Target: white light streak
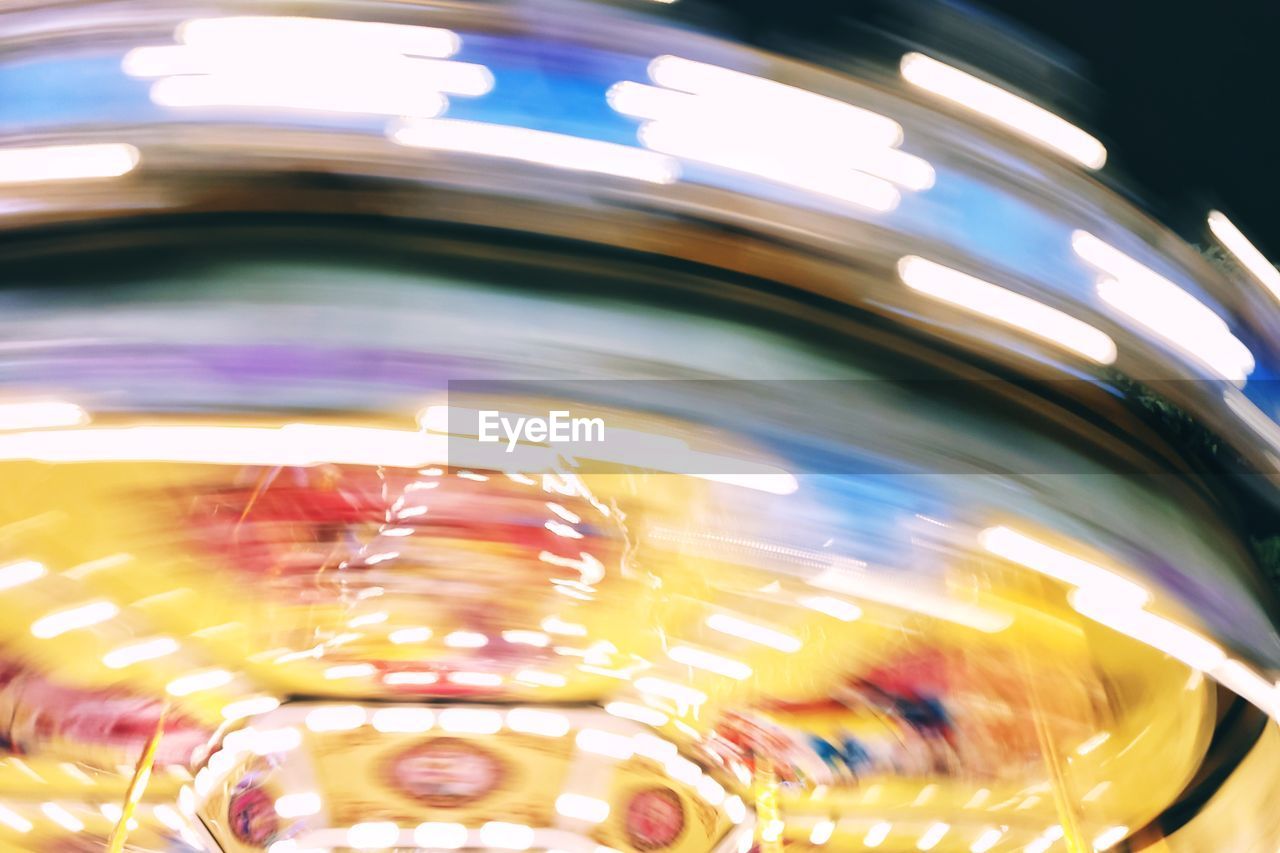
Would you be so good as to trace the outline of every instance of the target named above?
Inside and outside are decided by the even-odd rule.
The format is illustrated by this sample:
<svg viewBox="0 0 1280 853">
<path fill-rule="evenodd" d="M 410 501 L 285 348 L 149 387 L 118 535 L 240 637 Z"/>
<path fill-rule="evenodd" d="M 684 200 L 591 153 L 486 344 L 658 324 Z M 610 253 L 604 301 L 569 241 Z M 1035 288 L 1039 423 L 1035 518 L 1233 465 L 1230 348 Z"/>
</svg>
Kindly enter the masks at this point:
<svg viewBox="0 0 1280 853">
<path fill-rule="evenodd" d="M 548 635 L 540 631 L 522 630 L 507 630 L 502 632 L 502 636 L 505 641 L 511 644 L 527 645 L 539 648 L 544 648 L 550 644 L 550 639 Z"/>
<path fill-rule="evenodd" d="M 227 685 L 233 680 L 234 676 L 231 672 L 219 669 L 211 669 L 181 677 L 168 683 L 165 690 L 171 695 L 180 697 L 203 691 L 212 690 Z"/>
<path fill-rule="evenodd" d="M 984 830 L 973 843 L 970 847 L 970 853 L 986 853 L 994 847 L 1000 841 L 1004 834 L 1000 829 L 992 827 Z"/>
<path fill-rule="evenodd" d="M 141 643 L 134 643 L 114 649 L 102 656 L 102 664 L 112 670 L 119 670 L 143 661 L 151 661 L 178 651 L 178 641 L 168 637 L 158 637 Z"/>
<path fill-rule="evenodd" d="M 451 683 L 465 686 L 482 687 L 496 687 L 501 685 L 503 681 L 502 676 L 496 673 L 457 671 L 447 674 L 447 680 Z"/>
<path fill-rule="evenodd" d="M 234 721 L 248 717 L 268 713 L 274 710 L 280 706 L 280 701 L 274 697 L 268 696 L 257 696 L 229 703 L 222 708 L 222 717 L 229 721 Z"/>
<path fill-rule="evenodd" d="M 887 837 L 892 828 L 892 824 L 887 822 L 880 822 L 873 825 L 864 836 L 863 845 L 869 848 L 874 848 L 879 846 Z"/>
<path fill-rule="evenodd" d="M 358 849 L 386 849 L 395 846 L 399 839 L 399 829 L 395 823 L 387 822 L 367 822 L 357 824 L 349 828 L 347 832 L 347 846 Z"/>
<path fill-rule="evenodd" d="M 432 849 L 458 849 L 465 846 L 468 838 L 468 830 L 463 824 L 447 822 L 426 822 L 419 825 L 414 831 L 414 841 L 417 846 Z"/>
<path fill-rule="evenodd" d="M 134 169 L 141 157 L 134 146 L 121 143 L 76 144 L 33 147 L 0 147 L 0 184 L 12 184 L 119 177 Z M 0 408 L 0 425 L 7 414 L 14 424 L 33 419 L 33 426 L 0 426 L 5 429 L 36 428 L 46 426 L 58 426 L 84 423 L 78 418 L 68 423 L 50 423 L 42 419 L 41 415 L 50 415 L 62 421 L 74 415 L 71 409 L 62 410 L 50 408 L 58 404 L 15 404 Z"/>
<path fill-rule="evenodd" d="M 563 687 L 567 682 L 566 678 L 562 675 L 535 670 L 521 670 L 516 673 L 515 680 L 522 683 L 546 687 Z"/>
<path fill-rule="evenodd" d="M 506 726 L 513 731 L 549 737 L 560 737 L 567 734 L 571 727 L 569 719 L 562 713 L 531 708 L 515 708 L 508 712 L 506 719 Z"/>
<path fill-rule="evenodd" d="M 636 680 L 635 686 L 640 692 L 672 700 L 685 705 L 696 706 L 705 703 L 707 699 L 706 694 L 694 688 L 654 677 L 646 677 Z"/>
<path fill-rule="evenodd" d="M 656 727 L 665 725 L 669 719 L 665 713 L 649 707 L 632 703 L 615 701 L 605 705 L 605 712 L 618 717 L 635 721 Z"/>
<path fill-rule="evenodd" d="M 531 847 L 534 841 L 534 831 L 529 826 L 518 824 L 494 821 L 486 823 L 480 828 L 480 839 L 483 845 L 495 848 L 511 850 L 525 850 Z"/>
<path fill-rule="evenodd" d="M 72 403 L 53 401 L 35 401 L 18 403 L 0 403 L 0 430 L 18 430 L 82 426 L 90 421 L 89 415 L 79 406 Z M 0 168 L 2 168 L 4 152 L 15 150 L 0 148 Z"/>
<path fill-rule="evenodd" d="M 354 705 L 342 705 L 320 707 L 308 712 L 305 718 L 306 727 L 314 732 L 330 732 L 352 730 L 364 725 L 366 718 L 366 712 L 362 707 Z"/>
<path fill-rule="evenodd" d="M 317 814 L 322 809 L 322 802 L 319 794 L 312 792 L 291 794 L 279 797 L 275 802 L 274 807 L 277 814 L 285 818 L 295 818 Z"/>
<path fill-rule="evenodd" d="M 53 822 L 70 832 L 75 833 L 81 832 L 85 828 L 83 823 L 63 807 L 55 803 L 47 802 L 41 805 L 41 811 Z"/>
<path fill-rule="evenodd" d="M 807 608 L 827 615 L 844 622 L 851 622 L 857 620 L 862 614 L 862 610 L 856 605 L 845 600 L 829 596 L 814 596 L 800 599 L 800 604 Z"/>
<path fill-rule="evenodd" d="M 1197 360 L 1223 378 L 1242 383 L 1255 367 L 1254 357 L 1247 347 L 1231 333 L 1225 321 L 1200 301 L 1172 282 L 1087 232 L 1075 231 L 1072 236 L 1072 247 L 1076 254 L 1092 266 L 1111 276 L 1102 278 L 1097 284 L 1097 292 L 1103 300 L 1179 350 Z"/>
<path fill-rule="evenodd" d="M 1021 330 L 1100 364 L 1112 364 L 1118 353 L 1114 341 L 1103 332 L 1059 310 L 1017 293 L 922 258 L 908 255 L 899 261 L 898 269 L 901 280 L 913 290 Z"/>
<path fill-rule="evenodd" d="M 119 608 L 111 602 L 100 601 L 53 613 L 41 618 L 32 624 L 31 631 L 34 636 L 40 639 L 50 639 L 70 631 L 91 627 L 114 618 L 119 614 Z"/>
<path fill-rule="evenodd" d="M 450 708 L 440 712 L 438 719 L 439 724 L 442 729 L 451 733 L 490 734 L 498 732 L 502 727 L 502 715 L 498 711 L 486 709 Z"/>
<path fill-rule="evenodd" d="M 385 674 L 382 679 L 385 684 L 395 686 L 421 686 L 434 684 L 439 681 L 439 674 L 431 672 L 402 671 L 404 672 L 394 672 Z"/>
<path fill-rule="evenodd" d="M 338 680 L 368 677 L 374 675 L 378 670 L 371 664 L 348 664 L 329 667 L 324 672 L 324 679 L 329 680 Z"/>
<path fill-rule="evenodd" d="M 634 754 L 634 745 L 631 737 L 596 729 L 580 729 L 575 738 L 575 743 L 580 750 L 609 757 L 620 761 L 628 759 Z"/>
<path fill-rule="evenodd" d="M 1280 272 L 1244 235 L 1225 215 L 1217 211 L 1211 211 L 1208 216 L 1208 223 L 1212 232 L 1229 251 L 1275 298 L 1280 299 Z"/>
<path fill-rule="evenodd" d="M 47 574 L 45 566 L 37 561 L 25 560 L 0 567 L 0 591 L 11 589 L 31 582 Z"/>
<path fill-rule="evenodd" d="M 1107 569 L 1041 542 L 1018 531 L 1002 526 L 984 529 L 979 535 L 979 542 L 985 550 L 1066 584 L 1092 592 L 1109 595 L 1116 601 L 1140 608 L 1151 598 L 1149 592 L 1144 588 Z"/>
<path fill-rule="evenodd" d="M 688 646 L 674 646 L 667 650 L 668 657 L 675 662 L 737 680 L 741 680 L 751 676 L 752 668 L 745 663 Z"/>
<path fill-rule="evenodd" d="M 713 630 L 784 652 L 791 653 L 798 651 L 802 645 L 800 639 L 781 631 L 754 623 L 729 614 L 717 613 L 707 617 L 706 625 Z"/>
<path fill-rule="evenodd" d="M 558 797 L 555 804 L 556 811 L 563 816 L 590 823 L 601 823 L 609 816 L 610 806 L 607 801 L 575 793 L 565 793 Z"/>
<path fill-rule="evenodd" d="M 480 648 L 488 645 L 488 637 L 481 633 L 465 631 L 454 631 L 447 635 L 444 640 L 446 646 L 453 648 Z"/>
<path fill-rule="evenodd" d="M 512 126 L 448 119 L 406 121 L 390 134 L 393 141 L 406 146 L 508 159 L 569 170 L 603 174 L 660 184 L 672 183 L 679 177 L 679 168 L 674 160 L 662 154 L 608 142 Z"/>
<path fill-rule="evenodd" d="M 28 820 L 5 806 L 0 805 L 0 822 L 14 830 L 23 833 L 27 833 L 33 828 L 33 824 Z"/>
<path fill-rule="evenodd" d="M 1021 135 L 1060 153 L 1090 169 L 1100 169 L 1106 162 L 1106 149 L 1098 140 L 1050 112 L 1020 97 L 958 69 L 918 53 L 912 52 L 903 56 L 900 67 L 903 78 L 912 84 L 986 117 Z"/>
<path fill-rule="evenodd" d="M 1122 841 L 1128 834 L 1128 828 L 1124 826 L 1115 826 L 1106 830 L 1100 834 L 1094 839 L 1093 844 L 1094 849 L 1098 851 L 1107 850 Z"/>
<path fill-rule="evenodd" d="M 1157 615 L 1111 600 L 1104 594 L 1095 594 L 1078 590 L 1068 596 L 1070 603 L 1081 614 L 1110 628 L 1148 645 L 1202 672 L 1211 672 L 1226 660 L 1225 652 L 1216 644 L 1198 633 Z"/>
<path fill-rule="evenodd" d="M 436 116 L 448 105 L 443 93 L 471 96 L 486 94 L 493 86 L 492 74 L 484 66 L 445 60 L 458 49 L 458 36 L 446 30 L 387 23 L 308 18 L 242 16 L 188 21 L 178 29 L 179 45 L 138 47 L 126 54 L 121 67 L 130 76 L 160 79 L 151 87 L 151 99 L 161 106 L 182 108 L 205 107 L 263 108 L 418 117 Z"/>
<path fill-rule="evenodd" d="M 422 627 L 403 628 L 392 632 L 388 635 L 388 639 L 394 644 L 403 644 L 425 642 L 431 638 L 432 632 L 431 628 Z"/>
<path fill-rule="evenodd" d="M 419 733 L 427 731 L 431 728 L 434 722 L 434 715 L 431 710 L 424 708 L 384 708 L 374 712 L 371 719 L 371 723 L 374 729 L 383 733 Z"/>
</svg>

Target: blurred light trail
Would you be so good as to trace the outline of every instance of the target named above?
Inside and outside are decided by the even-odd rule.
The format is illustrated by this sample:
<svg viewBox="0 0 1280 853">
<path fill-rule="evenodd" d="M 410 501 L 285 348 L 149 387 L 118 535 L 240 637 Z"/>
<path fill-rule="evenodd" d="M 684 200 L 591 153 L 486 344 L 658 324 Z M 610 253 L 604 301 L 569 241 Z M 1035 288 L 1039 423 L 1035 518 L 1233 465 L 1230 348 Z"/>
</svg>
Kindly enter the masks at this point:
<svg viewBox="0 0 1280 853">
<path fill-rule="evenodd" d="M 806 608 L 823 613 L 844 622 L 851 622 L 857 620 L 862 614 L 862 610 L 850 602 L 830 596 L 812 596 L 800 599 L 799 603 Z"/>
<path fill-rule="evenodd" d="M 1099 169 L 1105 164 L 1107 153 L 1105 147 L 1095 138 L 1048 111 L 1012 93 L 958 69 L 921 54 L 912 52 L 903 56 L 900 65 L 901 74 L 909 83 L 982 115 L 1091 169 Z"/>
<path fill-rule="evenodd" d="M 865 145 L 897 146 L 902 140 L 902 128 L 896 121 L 871 111 L 829 97 L 763 78 L 701 62 L 666 55 L 653 59 L 648 68 L 650 79 L 659 86 L 708 98 L 700 106 L 704 108 L 718 104 L 733 112 L 749 111 L 759 120 L 777 122 L 800 121 L 837 131 L 856 134 L 859 141 Z"/>
<path fill-rule="evenodd" d="M 607 818 L 610 812 L 610 805 L 607 801 L 575 793 L 563 793 L 555 801 L 556 811 L 563 816 L 589 823 L 601 823 Z"/>
<path fill-rule="evenodd" d="M 999 633 L 1013 624 L 1011 616 L 937 594 L 922 588 L 876 577 L 867 572 L 852 572 L 837 568 L 829 568 L 807 582 L 812 586 L 896 608 L 929 616 L 986 633 Z"/>
<path fill-rule="evenodd" d="M 80 426 L 89 423 L 90 419 L 87 413 L 79 406 L 72 403 L 52 401 L 40 401 L 36 402 L 10 403 L 0 404 L 0 430 L 20 430 Z M 0 169 L 3 164 L 4 149 L 0 149 Z"/>
<path fill-rule="evenodd" d="M 741 680 L 751 676 L 752 668 L 745 663 L 688 646 L 676 646 L 669 649 L 667 653 L 669 658 L 678 663 L 717 674 L 737 680 Z"/>
<path fill-rule="evenodd" d="M 1053 846 L 1054 841 L 1045 837 L 1038 837 L 1028 844 L 1024 849 L 1024 853 L 1045 853 Z"/>
<path fill-rule="evenodd" d="M 497 821 L 493 821 L 483 824 L 480 830 L 480 840 L 484 846 L 510 850 L 525 850 L 532 846 L 534 841 L 534 832 L 532 828 L 526 825 Z"/>
<path fill-rule="evenodd" d="M 1085 755 L 1093 751 L 1110 739 L 1111 735 L 1109 732 L 1100 732 L 1079 745 L 1075 750 L 1078 755 Z"/>
<path fill-rule="evenodd" d="M 1271 445 L 1273 451 L 1280 454 L 1280 426 L 1236 388 L 1226 388 L 1223 393 L 1223 398 L 1230 410 L 1261 438 Z"/>
<path fill-rule="evenodd" d="M 386 733 L 418 733 L 428 731 L 434 723 L 434 714 L 430 709 L 405 707 L 403 708 L 386 708 L 375 711 L 372 716 L 371 722 L 374 729 L 379 732 Z"/>
<path fill-rule="evenodd" d="M 634 747 L 632 737 L 602 730 L 589 728 L 580 730 L 575 737 L 575 743 L 578 748 L 584 751 L 619 760 L 629 759 L 634 753 Z"/>
<path fill-rule="evenodd" d="M 835 827 L 835 823 L 828 819 L 819 821 L 812 829 L 809 838 L 809 843 L 815 845 L 822 845 L 827 843 L 830 839 L 833 833 Z"/>
<path fill-rule="evenodd" d="M 1112 600 L 1140 607 L 1148 602 L 1151 596 L 1146 589 L 1102 567 L 1048 545 L 1007 527 L 998 526 L 983 530 L 979 535 L 979 542 L 985 550 L 1066 584 L 1092 592 L 1111 596 Z"/>
<path fill-rule="evenodd" d="M 433 632 L 430 628 L 424 627 L 412 627 L 394 630 L 387 636 L 391 643 L 396 644 L 401 644 L 425 642 L 431 638 Z"/>
<path fill-rule="evenodd" d="M 835 171 L 850 167 L 918 191 L 932 187 L 936 174 L 928 161 L 886 145 L 874 145 L 842 128 L 815 125 L 819 117 L 798 116 L 796 123 L 779 122 L 777 117 L 762 113 L 752 104 L 718 101 L 712 96 L 700 96 L 623 80 L 609 89 L 608 102 L 617 113 L 648 120 L 641 140 L 647 143 L 660 127 L 668 133 L 663 138 L 671 147 L 703 153 L 695 158 L 715 162 L 740 148 L 758 152 L 762 161 L 768 157 L 795 159 L 816 155 Z M 656 150 L 668 150 L 657 144 L 651 144 Z"/>
<path fill-rule="evenodd" d="M 459 823 L 443 822 L 425 822 L 417 826 L 414 832 L 414 843 L 421 847 L 433 849 L 457 849 L 465 846 L 468 838 L 468 831 L 465 825 Z"/>
<path fill-rule="evenodd" d="M 290 751 L 301 746 L 302 736 L 299 729 L 292 727 L 254 731 L 249 741 L 250 750 L 253 754 L 261 756 Z"/>
<path fill-rule="evenodd" d="M 348 846 L 357 849 L 385 849 L 396 845 L 399 838 L 399 829 L 395 823 L 387 822 L 367 822 L 357 824 L 349 828 L 347 832 L 346 841 Z"/>
<path fill-rule="evenodd" d="M 93 626 L 114 618 L 119 614 L 119 609 L 114 603 L 102 601 L 87 604 L 74 608 L 53 613 L 39 619 L 31 625 L 31 631 L 34 636 L 41 639 L 51 639 L 69 631 Z"/>
<path fill-rule="evenodd" d="M 1128 828 L 1123 826 L 1116 826 L 1108 829 L 1093 839 L 1093 848 L 1098 851 L 1104 851 L 1112 847 L 1117 844 L 1127 836 L 1128 832 Z"/>
<path fill-rule="evenodd" d="M 710 776 L 700 775 L 694 784 L 699 795 L 711 805 L 718 806 L 724 801 L 726 794 L 724 787 Z"/>
<path fill-rule="evenodd" d="M 0 567 L 0 591 L 11 589 L 36 580 L 47 574 L 47 568 L 42 564 L 36 561 L 26 560 Z"/>
<path fill-rule="evenodd" d="M 167 107 L 240 107 L 424 117 L 439 115 L 448 105 L 444 93 L 475 97 L 487 93 L 493 86 L 492 74 L 483 66 L 441 59 L 454 53 L 460 44 L 456 35 L 448 30 L 362 21 L 244 16 L 189 21 L 178 29 L 179 45 L 137 47 L 125 56 L 121 68 L 132 77 L 161 77 L 151 88 L 152 102 Z"/>
<path fill-rule="evenodd" d="M 635 686 L 640 692 L 667 699 L 686 705 L 694 706 L 704 704 L 707 699 L 707 695 L 696 689 L 655 677 L 646 677 L 636 680 Z"/>
<path fill-rule="evenodd" d="M 182 43 L 199 47 L 220 47 L 235 45 L 247 50 L 264 48 L 281 50 L 299 41 L 305 41 L 316 47 L 334 51 L 349 50 L 356 46 L 423 57 L 447 57 L 457 52 L 461 40 L 451 30 L 402 24 L 320 18 L 260 16 L 229 16 L 186 21 L 178 28 L 177 37 Z"/>
<path fill-rule="evenodd" d="M 1208 213 L 1208 224 L 1212 232 L 1234 257 L 1268 289 L 1275 298 L 1280 299 L 1280 272 L 1223 213 L 1215 210 Z"/>
<path fill-rule="evenodd" d="M 72 833 L 78 833 L 84 830 L 85 824 L 60 805 L 50 802 L 41 805 L 41 811 L 52 821 Z"/>
<path fill-rule="evenodd" d="M 992 827 L 985 830 L 973 843 L 970 847 L 970 853 L 986 853 L 990 850 L 1000 841 L 1004 834 L 1000 829 Z"/>
<path fill-rule="evenodd" d="M 317 814 L 322 809 L 322 801 L 319 794 L 312 792 L 288 794 L 277 798 L 274 805 L 276 813 L 280 816 L 286 818 L 295 818 Z"/>
<path fill-rule="evenodd" d="M 698 128 L 679 128 L 664 123 L 650 122 L 641 127 L 638 138 L 647 148 L 681 158 L 706 162 L 812 192 L 829 196 L 880 212 L 892 210 L 899 203 L 899 193 L 888 181 L 847 168 L 835 168 L 820 160 L 806 159 L 801 151 L 782 156 L 767 150 L 759 150 L 745 144 L 718 144 L 715 138 L 702 135 Z"/>
<path fill-rule="evenodd" d="M 449 708 L 438 714 L 438 723 L 443 730 L 453 733 L 470 734 L 492 734 L 501 730 L 503 721 L 502 715 L 497 711 L 487 709 L 465 708 Z"/>
<path fill-rule="evenodd" d="M 0 823 L 20 833 L 27 833 L 33 828 L 33 824 L 28 820 L 4 806 L 0 806 Z"/>
<path fill-rule="evenodd" d="M 291 424 L 276 428 L 221 426 L 152 426 L 35 431 L 0 434 L 0 459 L 23 459 L 52 462 L 97 461 L 161 461 L 232 465 L 307 466 L 325 462 L 403 467 L 419 467 L 446 459 L 446 439 L 417 431 L 305 424 Z"/>
<path fill-rule="evenodd" d="M 118 177 L 134 170 L 140 159 L 138 149 L 126 143 L 92 143 L 27 147 L 0 147 L 0 184 L 24 183 Z M 6 414 L 0 409 L 0 419 Z"/>
<path fill-rule="evenodd" d="M 565 677 L 557 674 L 544 672 L 537 670 L 525 669 L 517 672 L 515 680 L 519 682 L 542 687 L 564 687 L 567 681 Z"/>
<path fill-rule="evenodd" d="M 1022 330 L 1104 365 L 1113 363 L 1117 355 L 1116 345 L 1109 335 L 1061 311 L 1009 290 L 919 257 L 907 256 L 898 261 L 898 270 L 902 281 L 911 289 Z"/>
<path fill-rule="evenodd" d="M 621 702 L 610 702 L 605 707 L 605 711 L 612 715 L 653 726 L 664 726 L 669 720 L 668 715 L 655 709 L 633 703 Z"/>
<path fill-rule="evenodd" d="M 220 669 L 215 669 L 183 676 L 170 682 L 166 687 L 166 691 L 171 695 L 180 697 L 203 691 L 215 689 L 229 684 L 234 678 L 233 673 Z"/>
<path fill-rule="evenodd" d="M 233 702 L 223 707 L 221 712 L 224 719 L 234 721 L 257 715 L 268 713 L 274 710 L 280 706 L 280 701 L 274 697 L 268 696 L 256 696 Z"/>
<path fill-rule="evenodd" d="M 917 849 L 924 851 L 931 850 L 939 843 L 948 832 L 950 828 L 947 823 L 933 823 L 920 838 L 917 843 Z"/>
<path fill-rule="evenodd" d="M 403 122 L 390 132 L 391 139 L 401 145 L 441 151 L 450 151 L 515 160 L 563 169 L 596 173 L 661 184 L 673 183 L 680 174 L 677 163 L 665 155 L 617 144 L 561 134 L 512 126 L 470 121 L 440 119 Z"/>
<path fill-rule="evenodd" d="M 346 664 L 327 668 L 324 672 L 324 679 L 329 680 L 337 680 L 366 677 L 376 674 L 377 670 L 372 664 Z"/>
<path fill-rule="evenodd" d="M 798 651 L 802 645 L 800 639 L 781 631 L 754 623 L 729 614 L 717 613 L 707 617 L 706 625 L 713 630 L 784 652 L 791 653 Z"/>
<path fill-rule="evenodd" d="M 343 705 L 341 706 L 327 706 L 314 709 L 307 714 L 305 721 L 307 728 L 314 732 L 321 732 L 344 731 L 358 728 L 366 722 L 366 710 L 357 705 Z"/>
<path fill-rule="evenodd" d="M 1208 307 L 1172 282 L 1089 233 L 1076 230 L 1072 236 L 1072 248 L 1081 259 L 1110 276 L 1097 282 L 1097 291 L 1103 300 L 1150 330 L 1170 344 L 1203 363 L 1223 378 L 1242 383 L 1255 368 L 1254 357 L 1247 347 L 1231 333 L 1225 322 Z"/>
<path fill-rule="evenodd" d="M 120 669 L 139 662 L 160 658 L 175 653 L 179 647 L 178 643 L 171 638 L 162 637 L 151 640 L 120 647 L 105 654 L 102 659 L 104 665 L 112 669 Z"/>
<path fill-rule="evenodd" d="M 864 846 L 871 848 L 878 847 L 887 837 L 892 828 L 892 824 L 887 822 L 880 822 L 872 826 L 865 835 L 863 841 Z"/>
<path fill-rule="evenodd" d="M 571 728 L 570 720 L 563 714 L 555 711 L 534 708 L 516 708 L 507 713 L 506 726 L 514 731 L 548 737 L 561 737 L 567 734 Z"/>
<path fill-rule="evenodd" d="M 1117 602 L 1104 591 L 1079 589 L 1069 595 L 1070 604 L 1079 613 L 1116 631 L 1155 648 L 1199 671 L 1210 673 L 1226 660 L 1225 652 L 1215 643 L 1198 633 L 1169 620 L 1123 602 Z"/>
<path fill-rule="evenodd" d="M 1218 682 L 1246 700 L 1274 719 L 1280 720 L 1280 692 L 1273 683 L 1253 669 L 1238 661 L 1227 658 L 1207 673 Z"/>
<path fill-rule="evenodd" d="M 881 211 L 893 210 L 900 198 L 892 182 L 911 190 L 925 190 L 935 182 L 934 168 L 924 160 L 896 149 L 902 138 L 902 126 L 884 116 L 825 96 L 741 72 L 673 56 L 660 56 L 649 65 L 649 75 L 655 86 L 624 80 L 611 87 L 606 98 L 616 112 L 644 120 L 637 137 L 645 147 L 681 158 L 707 163 Z"/>
</svg>

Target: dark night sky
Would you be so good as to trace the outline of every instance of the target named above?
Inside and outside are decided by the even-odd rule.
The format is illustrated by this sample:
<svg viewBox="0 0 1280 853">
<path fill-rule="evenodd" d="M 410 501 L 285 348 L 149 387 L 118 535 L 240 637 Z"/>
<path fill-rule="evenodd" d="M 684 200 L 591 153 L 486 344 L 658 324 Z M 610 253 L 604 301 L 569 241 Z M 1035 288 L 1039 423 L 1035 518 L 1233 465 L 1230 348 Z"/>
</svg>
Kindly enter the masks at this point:
<svg viewBox="0 0 1280 853">
<path fill-rule="evenodd" d="M 1274 261 L 1280 261 L 1280 140 L 1275 132 L 1280 123 L 1280 3 L 1275 0 L 1224 0 L 1218 3 L 1150 0 L 982 0 L 983 5 L 1044 35 L 1083 60 L 1082 70 L 1098 90 L 1091 130 L 1108 144 L 1113 159 L 1157 215 L 1190 239 L 1203 241 L 1203 217 L 1208 207 L 1219 206 Z"/>
<path fill-rule="evenodd" d="M 1150 212 L 1192 242 L 1210 243 L 1204 217 L 1212 206 L 1223 210 L 1274 261 L 1280 262 L 1280 169 L 1277 159 L 1280 106 L 1280 0 L 931 0 L 936 4 L 986 9 L 1075 61 L 1069 64 L 1090 84 L 1082 115 L 1065 114 L 1108 145 L 1108 174 L 1117 177 Z M 844 38 L 848 22 L 908 18 L 903 9 L 927 9 L 929 0 L 713 0 L 743 27 L 742 38 L 777 48 L 781 32 L 857 52 L 857 40 Z M 999 76 L 999 69 L 987 69 L 981 48 L 968 61 Z M 1061 92 L 1048 92 L 1050 106 Z"/>
</svg>

